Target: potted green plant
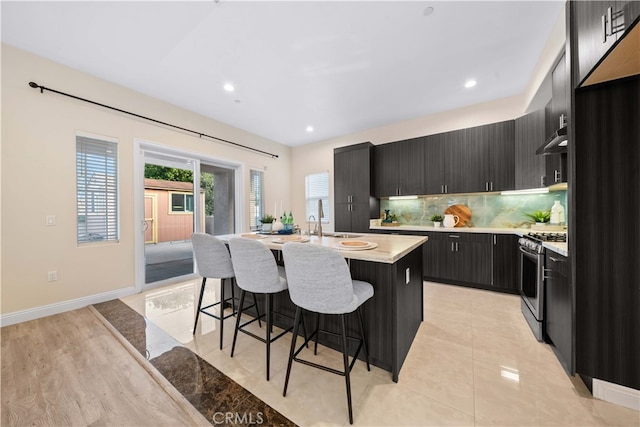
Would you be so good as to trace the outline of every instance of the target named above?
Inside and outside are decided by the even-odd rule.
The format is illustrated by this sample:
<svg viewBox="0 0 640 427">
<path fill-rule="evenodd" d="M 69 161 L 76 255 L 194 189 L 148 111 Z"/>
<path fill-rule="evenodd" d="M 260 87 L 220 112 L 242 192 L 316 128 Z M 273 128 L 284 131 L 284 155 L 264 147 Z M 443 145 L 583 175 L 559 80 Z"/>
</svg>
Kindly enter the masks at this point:
<svg viewBox="0 0 640 427">
<path fill-rule="evenodd" d="M 275 218 L 270 214 L 266 214 L 259 220 L 262 224 L 262 226 L 261 230 L 264 232 L 271 232 L 272 230 L 272 224 Z"/>
<path fill-rule="evenodd" d="M 437 228 L 441 226 L 441 223 L 443 220 L 444 219 L 442 215 L 438 214 L 435 214 L 430 217 L 431 222 L 432 220 L 433 222 L 433 226 Z"/>
<path fill-rule="evenodd" d="M 545 211 L 541 210 L 537 210 L 530 213 L 524 213 L 524 215 L 533 221 L 538 224 L 542 224 L 547 223 L 550 221 L 550 216 L 551 214 L 549 210 Z"/>
</svg>

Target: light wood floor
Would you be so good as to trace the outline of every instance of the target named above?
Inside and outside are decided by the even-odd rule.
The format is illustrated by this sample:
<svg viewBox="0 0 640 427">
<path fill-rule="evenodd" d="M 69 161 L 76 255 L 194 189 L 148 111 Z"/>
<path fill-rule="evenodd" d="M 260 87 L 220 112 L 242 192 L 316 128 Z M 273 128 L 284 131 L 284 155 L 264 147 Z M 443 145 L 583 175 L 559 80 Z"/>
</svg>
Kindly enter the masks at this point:
<svg viewBox="0 0 640 427">
<path fill-rule="evenodd" d="M 132 356 L 88 308 L 78 310 L 6 327 L 1 329 L 1 411 L 0 421 L 2 426 L 39 425 L 43 426 L 84 425 L 140 426 L 191 425 L 198 424 L 149 374 Z"/>
</svg>

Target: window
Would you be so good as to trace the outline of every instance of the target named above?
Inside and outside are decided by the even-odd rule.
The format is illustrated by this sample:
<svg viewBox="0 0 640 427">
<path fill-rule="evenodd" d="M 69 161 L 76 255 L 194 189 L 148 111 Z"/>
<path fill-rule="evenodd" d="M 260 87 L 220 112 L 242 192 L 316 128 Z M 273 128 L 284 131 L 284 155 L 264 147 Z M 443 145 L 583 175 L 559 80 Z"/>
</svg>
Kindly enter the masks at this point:
<svg viewBox="0 0 640 427">
<path fill-rule="evenodd" d="M 329 192 L 329 172 L 323 172 L 314 174 L 306 175 L 305 180 L 306 215 L 305 222 L 312 214 L 317 220 L 318 212 L 318 199 L 322 199 L 324 218 L 322 219 L 322 223 L 328 223 L 330 219 Z"/>
<path fill-rule="evenodd" d="M 193 213 L 193 194 L 189 193 L 175 193 L 171 192 L 170 195 L 170 213 Z"/>
<path fill-rule="evenodd" d="M 104 137 L 93 137 L 77 134 L 76 139 L 77 216 L 77 243 L 81 244 L 98 241 L 106 241 L 117 242 L 119 238 L 118 199 L 117 141 Z"/>
<path fill-rule="evenodd" d="M 264 213 L 264 174 L 262 171 L 252 170 L 250 172 L 250 204 L 249 208 L 250 212 L 250 225 L 251 229 L 257 229 L 260 225 L 259 221 L 263 217 Z"/>
</svg>

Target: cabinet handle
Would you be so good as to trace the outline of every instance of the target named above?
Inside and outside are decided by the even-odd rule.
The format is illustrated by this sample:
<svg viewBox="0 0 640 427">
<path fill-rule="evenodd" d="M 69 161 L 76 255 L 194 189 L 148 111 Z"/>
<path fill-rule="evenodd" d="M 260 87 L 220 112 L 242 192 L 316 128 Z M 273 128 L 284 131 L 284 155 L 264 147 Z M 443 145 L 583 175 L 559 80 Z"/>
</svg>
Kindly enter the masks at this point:
<svg viewBox="0 0 640 427">
<path fill-rule="evenodd" d="M 493 191 L 494 191 L 494 187 L 493 182 L 490 182 L 490 190 Z"/>
<path fill-rule="evenodd" d="M 485 182 L 485 191 L 487 191 L 488 193 L 489 189 L 489 182 Z"/>
<path fill-rule="evenodd" d="M 558 170 L 554 170 L 554 182 L 556 183 L 560 181 L 560 171 Z"/>
<path fill-rule="evenodd" d="M 449 238 L 458 238 L 461 236 L 457 235 L 449 235 Z"/>
<path fill-rule="evenodd" d="M 455 242 L 456 250 L 456 252 L 459 251 L 459 242 Z"/>
<path fill-rule="evenodd" d="M 601 17 L 602 35 L 602 43 L 606 43 L 607 35 L 607 19 L 606 15 L 602 15 Z"/>
<path fill-rule="evenodd" d="M 454 249 L 454 242 L 451 242 L 451 250 L 453 253 Z"/>
<path fill-rule="evenodd" d="M 444 190 L 444 184 L 442 184 L 441 187 L 441 192 L 443 195 L 445 191 Z"/>
<path fill-rule="evenodd" d="M 497 237 L 494 233 L 493 238 L 493 244 L 496 245 L 497 245 Z"/>
<path fill-rule="evenodd" d="M 448 193 L 448 186 L 449 185 L 445 184 L 445 193 Z"/>
<path fill-rule="evenodd" d="M 556 258 L 552 256 L 549 256 L 550 259 L 555 262 L 565 262 L 564 260 Z"/>
</svg>

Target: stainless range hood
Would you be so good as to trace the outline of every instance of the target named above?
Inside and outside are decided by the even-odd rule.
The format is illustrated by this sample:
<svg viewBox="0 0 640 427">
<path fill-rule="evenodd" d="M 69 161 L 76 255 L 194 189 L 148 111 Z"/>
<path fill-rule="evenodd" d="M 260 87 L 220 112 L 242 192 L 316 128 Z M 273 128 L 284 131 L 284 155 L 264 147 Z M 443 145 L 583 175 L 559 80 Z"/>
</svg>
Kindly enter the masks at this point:
<svg viewBox="0 0 640 427">
<path fill-rule="evenodd" d="M 566 119 L 563 113 L 560 117 L 560 128 L 553 133 L 545 142 L 545 143 L 536 150 L 536 154 L 541 155 L 549 155 L 566 153 L 568 141 L 567 132 Z"/>
</svg>

